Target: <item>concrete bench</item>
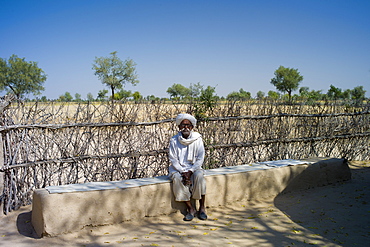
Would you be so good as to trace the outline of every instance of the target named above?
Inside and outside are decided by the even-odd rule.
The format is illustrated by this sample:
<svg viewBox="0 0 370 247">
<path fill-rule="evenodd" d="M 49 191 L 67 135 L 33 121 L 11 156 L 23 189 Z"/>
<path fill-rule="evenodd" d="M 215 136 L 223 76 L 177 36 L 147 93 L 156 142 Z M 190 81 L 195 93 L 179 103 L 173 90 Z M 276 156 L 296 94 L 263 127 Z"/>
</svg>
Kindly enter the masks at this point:
<svg viewBox="0 0 370 247">
<path fill-rule="evenodd" d="M 53 236 L 82 229 L 85 226 L 90 225 L 94 226 L 120 223 L 131 220 L 139 220 L 145 217 L 165 215 L 181 210 L 183 213 L 185 209 L 183 203 L 175 202 L 172 193 L 171 182 L 167 176 L 108 182 L 96 182 L 58 186 L 51 186 L 36 190 L 33 195 L 32 216 L 32 224 L 38 236 Z M 302 160 L 286 160 L 265 162 L 206 170 L 207 192 L 207 207 L 215 207 L 239 201 L 276 197 L 279 193 L 316 187 L 351 179 L 351 172 L 345 160 L 329 158 L 313 158 Z"/>
</svg>

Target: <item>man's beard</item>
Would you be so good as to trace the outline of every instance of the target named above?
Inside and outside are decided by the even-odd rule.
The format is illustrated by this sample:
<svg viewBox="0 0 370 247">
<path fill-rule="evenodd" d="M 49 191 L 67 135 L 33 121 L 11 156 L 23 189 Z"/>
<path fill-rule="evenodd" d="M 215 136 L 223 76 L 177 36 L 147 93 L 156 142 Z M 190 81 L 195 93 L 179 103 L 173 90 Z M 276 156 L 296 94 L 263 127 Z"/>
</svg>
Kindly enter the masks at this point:
<svg viewBox="0 0 370 247">
<path fill-rule="evenodd" d="M 184 138 L 188 138 L 190 135 L 191 131 L 189 129 L 185 128 L 184 128 L 180 130 L 181 133 Z"/>
</svg>

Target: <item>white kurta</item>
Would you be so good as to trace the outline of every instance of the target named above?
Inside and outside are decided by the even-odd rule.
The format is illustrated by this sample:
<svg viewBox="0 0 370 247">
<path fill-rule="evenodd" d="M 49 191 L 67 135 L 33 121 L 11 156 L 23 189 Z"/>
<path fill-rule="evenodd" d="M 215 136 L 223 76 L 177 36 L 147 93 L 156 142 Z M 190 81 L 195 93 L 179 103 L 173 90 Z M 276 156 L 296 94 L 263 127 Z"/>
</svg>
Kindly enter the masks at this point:
<svg viewBox="0 0 370 247">
<path fill-rule="evenodd" d="M 183 173 L 181 172 L 191 171 L 193 172 L 199 169 L 202 169 L 202 165 L 204 161 L 204 157 L 205 153 L 204 146 L 202 138 L 199 133 L 195 132 L 191 132 L 190 138 L 193 136 L 197 136 L 197 138 L 194 142 L 189 145 L 185 145 L 180 142 L 178 137 L 182 134 L 179 133 L 171 138 L 169 148 L 169 158 L 172 164 L 169 168 L 169 173 L 178 172 Z M 194 154 L 190 155 L 195 157 L 189 157 L 189 152 Z"/>
<path fill-rule="evenodd" d="M 206 185 L 204 177 L 204 171 L 202 167 L 204 160 L 204 155 L 205 153 L 203 141 L 200 134 L 196 132 L 192 132 L 188 139 L 197 139 L 189 145 L 185 145 L 179 140 L 181 133 L 179 133 L 171 138 L 170 142 L 169 151 L 169 158 L 172 164 L 169 168 L 169 175 L 173 182 L 173 190 L 175 197 L 175 201 L 189 201 L 191 197 L 197 200 L 201 199 L 201 195 L 205 195 L 206 191 Z M 188 171 L 193 171 L 192 180 L 192 186 L 187 186 L 183 185 L 182 180 L 181 173 Z"/>
</svg>

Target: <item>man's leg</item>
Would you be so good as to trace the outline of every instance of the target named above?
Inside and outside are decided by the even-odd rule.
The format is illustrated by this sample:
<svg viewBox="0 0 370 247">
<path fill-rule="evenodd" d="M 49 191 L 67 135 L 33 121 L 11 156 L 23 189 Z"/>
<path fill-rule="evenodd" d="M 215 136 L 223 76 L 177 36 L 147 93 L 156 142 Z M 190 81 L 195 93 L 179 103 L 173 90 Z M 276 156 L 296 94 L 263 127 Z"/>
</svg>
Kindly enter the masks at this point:
<svg viewBox="0 0 370 247">
<path fill-rule="evenodd" d="M 172 174 L 171 177 L 173 184 L 173 191 L 175 198 L 175 200 L 180 202 L 184 202 L 187 208 L 187 212 L 189 213 L 185 216 L 185 220 L 189 220 L 188 221 L 192 220 L 196 212 L 196 210 L 191 203 L 190 199 L 191 195 L 190 190 L 189 192 L 189 187 L 184 185 L 182 181 L 182 177 L 180 173 L 176 172 L 177 173 Z"/>
<path fill-rule="evenodd" d="M 202 220 L 206 220 L 208 217 L 206 213 L 205 206 L 205 195 L 202 195 L 200 201 L 199 199 L 200 204 L 198 214 L 198 218 Z"/>
<path fill-rule="evenodd" d="M 200 202 L 199 211 L 200 213 L 203 212 L 205 213 L 205 195 L 202 195 L 200 200 L 198 201 Z"/>
<path fill-rule="evenodd" d="M 192 194 L 192 198 L 196 200 L 200 200 L 202 199 L 202 195 L 205 195 L 206 193 L 206 182 L 204 176 L 204 171 L 202 170 L 198 170 L 194 172 L 192 176 L 192 186 L 191 190 Z"/>
<path fill-rule="evenodd" d="M 173 191 L 175 198 L 176 201 L 190 201 L 191 194 L 189 190 L 189 187 L 185 186 L 182 182 L 182 177 L 180 173 L 178 172 L 171 174 L 171 177 L 173 185 Z"/>
<path fill-rule="evenodd" d="M 185 201 L 185 202 L 187 209 L 188 213 L 190 213 L 193 217 L 196 213 L 196 210 L 193 206 L 190 200 L 189 201 Z"/>
<path fill-rule="evenodd" d="M 193 173 L 192 180 L 193 184 L 192 191 L 192 197 L 197 200 L 199 200 L 199 206 L 198 217 L 203 220 L 207 219 L 207 217 L 205 207 L 205 202 L 206 186 L 206 182 L 204 176 L 204 171 L 202 170 L 198 170 Z"/>
</svg>

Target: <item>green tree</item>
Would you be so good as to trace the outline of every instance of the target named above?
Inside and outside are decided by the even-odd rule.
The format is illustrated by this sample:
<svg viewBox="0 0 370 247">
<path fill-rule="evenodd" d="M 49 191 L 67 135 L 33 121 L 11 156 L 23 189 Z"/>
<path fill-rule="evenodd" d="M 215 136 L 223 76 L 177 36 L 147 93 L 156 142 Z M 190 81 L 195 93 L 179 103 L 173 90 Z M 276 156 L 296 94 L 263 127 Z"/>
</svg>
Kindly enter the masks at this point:
<svg viewBox="0 0 370 247">
<path fill-rule="evenodd" d="M 174 83 L 171 87 L 168 88 L 166 92 L 170 95 L 171 98 L 177 98 L 175 97 L 183 98 L 190 94 L 190 89 L 180 84 L 178 84 Z"/>
<path fill-rule="evenodd" d="M 307 98 L 309 93 L 309 87 L 301 87 L 299 90 L 299 91 L 301 98 Z"/>
<path fill-rule="evenodd" d="M 97 99 L 101 101 L 105 101 L 107 98 L 108 90 L 104 89 L 105 90 L 99 90 L 97 97 Z"/>
<path fill-rule="evenodd" d="M 25 61 L 25 58 L 20 58 L 16 55 L 12 55 L 7 62 L 5 59 L 0 58 L 0 91 L 6 90 L 9 92 L 13 92 L 18 98 L 22 98 L 26 94 L 31 93 L 36 96 L 40 94 L 44 89 L 43 84 L 47 78 L 47 77 L 43 70 L 38 67 L 36 62 L 31 61 L 29 62 Z"/>
<path fill-rule="evenodd" d="M 197 83 L 193 85 L 192 83 L 189 88 L 190 92 L 190 97 L 194 98 L 198 98 L 200 95 L 203 88 L 203 85 L 200 84 L 200 82 Z"/>
<path fill-rule="evenodd" d="M 352 99 L 357 101 L 361 101 L 365 100 L 365 96 L 366 90 L 363 89 L 363 86 L 359 86 L 355 87 L 352 91 L 351 89 L 351 97 Z"/>
<path fill-rule="evenodd" d="M 132 95 L 132 92 L 129 90 L 127 90 L 121 89 L 119 92 L 115 93 L 114 98 L 116 100 L 128 100 L 128 97 L 129 99 Z"/>
<path fill-rule="evenodd" d="M 135 85 L 139 82 L 137 78 L 136 70 L 136 66 L 135 62 L 131 59 L 127 59 L 124 61 L 117 57 L 117 51 L 112 52 L 110 57 L 96 57 L 94 61 L 93 68 L 95 71 L 95 73 L 101 81 L 102 83 L 107 85 L 111 90 L 112 99 L 114 99 L 115 89 L 122 89 L 125 84 L 128 83 Z"/>
<path fill-rule="evenodd" d="M 194 114 L 197 118 L 201 118 L 206 117 L 206 113 L 207 111 L 211 112 L 216 105 L 217 103 L 217 97 L 215 94 L 215 87 L 207 86 L 208 87 L 202 89 L 199 98 L 199 102 L 195 103 L 194 106 Z"/>
<path fill-rule="evenodd" d="M 309 90 L 309 87 L 302 87 L 299 89 L 300 97 L 298 98 L 313 101 L 319 100 L 323 98 L 323 95 L 321 90 Z"/>
<path fill-rule="evenodd" d="M 73 99 L 73 97 L 70 92 L 65 92 L 65 94 L 60 96 L 59 97 L 59 101 L 64 102 L 71 102 Z"/>
<path fill-rule="evenodd" d="M 280 98 L 280 94 L 278 92 L 270 90 L 268 93 L 268 98 L 272 100 L 278 100 Z"/>
<path fill-rule="evenodd" d="M 351 93 L 352 93 L 350 89 L 347 89 L 343 91 L 342 95 L 342 99 L 347 99 L 348 101 L 351 97 Z"/>
<path fill-rule="evenodd" d="M 77 102 L 81 102 L 82 101 L 81 94 L 77 93 L 75 93 L 75 101 Z"/>
<path fill-rule="evenodd" d="M 56 100 L 60 102 L 65 102 L 66 101 L 65 96 L 66 95 L 60 95 L 58 99 Z"/>
<path fill-rule="evenodd" d="M 258 91 L 256 95 L 256 97 L 259 101 L 260 100 L 264 99 L 265 95 L 266 94 L 262 91 Z"/>
<path fill-rule="evenodd" d="M 67 92 L 65 94 L 65 98 L 66 102 L 71 102 L 73 99 L 73 95 L 72 97 L 71 93 Z"/>
<path fill-rule="evenodd" d="M 284 66 L 280 66 L 275 72 L 275 77 L 271 79 L 270 83 L 275 86 L 278 91 L 282 92 L 286 92 L 288 95 L 289 101 L 291 101 L 292 92 L 298 89 L 299 85 L 299 83 L 303 80 L 303 76 L 301 76 L 297 69 L 289 68 L 285 68 Z"/>
<path fill-rule="evenodd" d="M 328 98 L 333 100 L 337 100 L 341 98 L 342 98 L 342 89 L 336 87 L 332 85 L 330 85 L 330 87 L 327 93 Z"/>
<path fill-rule="evenodd" d="M 240 97 L 241 100 L 243 101 L 250 100 L 251 98 L 251 93 L 246 91 L 245 90 L 241 88 L 239 91 Z"/>
<path fill-rule="evenodd" d="M 143 96 L 139 93 L 141 92 L 135 91 L 132 95 L 135 102 L 140 102 L 138 101 L 142 100 Z"/>
<path fill-rule="evenodd" d="M 87 101 L 91 102 L 95 100 L 93 94 L 89 92 L 87 95 Z"/>
<path fill-rule="evenodd" d="M 240 99 L 239 94 L 239 92 L 234 91 L 230 93 L 226 96 L 226 99 L 229 101 L 238 101 Z"/>
<path fill-rule="evenodd" d="M 228 94 L 226 99 L 228 100 L 235 101 L 245 101 L 251 99 L 251 94 L 250 92 L 246 92 L 245 90 L 241 88 L 239 91 L 240 92 L 235 92 L 235 91 Z"/>
<path fill-rule="evenodd" d="M 316 101 L 322 99 L 323 97 L 322 90 L 310 90 L 312 91 L 308 92 L 307 98 L 310 100 Z"/>
<path fill-rule="evenodd" d="M 155 96 L 156 95 L 148 95 L 146 98 L 146 100 L 152 102 L 150 103 L 154 103 L 160 101 L 160 98 Z"/>
</svg>

